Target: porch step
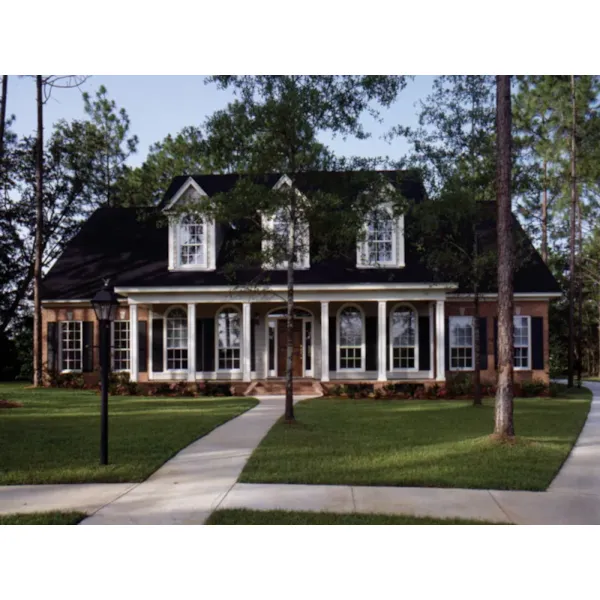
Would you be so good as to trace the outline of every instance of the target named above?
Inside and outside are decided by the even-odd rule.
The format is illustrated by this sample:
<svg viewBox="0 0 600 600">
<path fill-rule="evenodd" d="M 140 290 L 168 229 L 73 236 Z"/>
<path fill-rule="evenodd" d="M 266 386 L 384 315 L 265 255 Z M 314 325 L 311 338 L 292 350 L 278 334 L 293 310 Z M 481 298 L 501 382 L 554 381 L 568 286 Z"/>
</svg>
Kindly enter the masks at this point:
<svg viewBox="0 0 600 600">
<path fill-rule="evenodd" d="M 286 391 L 285 381 L 281 380 L 259 380 L 251 383 L 244 393 L 245 396 L 268 395 L 285 395 Z M 311 380 L 293 380 L 293 395 L 322 395 L 322 390 L 318 381 Z"/>
</svg>

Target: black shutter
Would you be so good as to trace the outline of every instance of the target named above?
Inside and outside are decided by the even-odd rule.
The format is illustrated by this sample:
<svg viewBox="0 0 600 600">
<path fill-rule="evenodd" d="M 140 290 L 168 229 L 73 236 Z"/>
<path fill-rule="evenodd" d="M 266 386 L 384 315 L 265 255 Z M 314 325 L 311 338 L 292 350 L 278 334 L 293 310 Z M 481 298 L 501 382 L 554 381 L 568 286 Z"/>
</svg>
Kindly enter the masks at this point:
<svg viewBox="0 0 600 600">
<path fill-rule="evenodd" d="M 445 352 L 445 369 L 446 371 L 450 370 L 450 334 L 449 319 L 445 317 L 445 334 L 444 338 Z"/>
<path fill-rule="evenodd" d="M 419 352 L 419 370 L 430 370 L 430 356 L 431 342 L 430 337 L 429 316 L 420 316 L 418 319 L 418 330 Z"/>
<path fill-rule="evenodd" d="M 488 367 L 487 342 L 487 317 L 479 317 L 479 336 L 480 358 L 480 369 L 485 371 Z"/>
<path fill-rule="evenodd" d="M 89 372 L 93 371 L 93 353 L 94 343 L 93 345 L 94 337 L 94 323 L 91 321 L 85 321 L 82 325 L 83 351 L 82 370 L 85 372 Z"/>
<path fill-rule="evenodd" d="M 250 351 L 251 357 L 250 361 L 251 365 L 251 371 L 256 371 L 255 340 L 255 332 L 256 324 L 254 318 L 251 323 Z M 302 343 L 304 345 L 304 339 Z"/>
<path fill-rule="evenodd" d="M 532 369 L 540 370 L 544 370 L 544 356 L 543 333 L 543 317 L 531 317 L 531 334 L 532 338 L 531 342 L 532 346 Z"/>
<path fill-rule="evenodd" d="M 330 316 L 329 319 L 329 367 L 330 371 L 337 371 L 337 362 L 336 339 L 337 341 L 336 332 L 336 317 Z"/>
<path fill-rule="evenodd" d="M 53 372 L 58 371 L 58 344 L 59 340 L 58 333 L 58 322 L 47 322 L 47 370 Z"/>
<path fill-rule="evenodd" d="M 147 372 L 148 368 L 148 321 L 138 321 L 138 371 L 141 373 Z"/>
<path fill-rule="evenodd" d="M 154 318 L 152 321 L 152 372 L 162 372 L 164 368 L 164 344 L 163 323 L 164 319 L 160 318 Z"/>
<path fill-rule="evenodd" d="M 203 347 L 204 340 L 203 333 L 203 319 L 196 319 L 196 341 L 195 345 L 196 349 L 196 371 L 203 371 L 203 358 L 204 354 Z"/>
<path fill-rule="evenodd" d="M 377 344 L 378 336 L 378 317 L 366 317 L 366 334 L 365 338 L 366 352 L 366 370 L 374 371 L 378 370 L 378 342 Z"/>
<path fill-rule="evenodd" d="M 498 321 L 497 317 L 494 317 L 494 366 L 497 371 L 498 365 Z"/>
<path fill-rule="evenodd" d="M 386 325 L 386 359 L 387 371 L 391 371 L 390 358 L 390 329 L 389 322 L 387 327 Z M 391 312 L 388 316 L 389 319 L 391 316 Z"/>
<path fill-rule="evenodd" d="M 203 371 L 208 372 L 215 370 L 215 322 L 214 318 L 203 319 L 203 325 L 204 343 L 203 348 L 204 352 L 203 367 Z"/>
</svg>

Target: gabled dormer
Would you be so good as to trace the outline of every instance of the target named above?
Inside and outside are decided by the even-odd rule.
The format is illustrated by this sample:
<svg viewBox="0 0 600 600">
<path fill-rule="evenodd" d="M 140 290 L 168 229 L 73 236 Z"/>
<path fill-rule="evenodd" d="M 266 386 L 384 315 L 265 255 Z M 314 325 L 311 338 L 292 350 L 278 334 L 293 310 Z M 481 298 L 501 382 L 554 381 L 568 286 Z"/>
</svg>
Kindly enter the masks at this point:
<svg viewBox="0 0 600 600">
<path fill-rule="evenodd" d="M 186 205 L 193 206 L 208 200 L 208 196 L 198 183 L 190 176 L 181 186 L 170 200 L 164 211 L 168 218 L 168 226 L 169 230 L 168 239 L 169 249 L 168 266 L 170 271 L 211 271 L 216 269 L 216 257 L 219 247 L 219 236 L 214 220 L 202 216 L 193 210 L 186 212 Z"/>
<path fill-rule="evenodd" d="M 294 269 L 310 269 L 310 235 L 308 223 L 300 221 L 295 222 L 296 231 L 293 227 L 286 209 L 282 208 L 271 214 L 263 214 L 261 218 L 263 230 L 265 234 L 262 241 L 262 250 L 266 257 L 273 252 L 273 246 L 276 237 L 280 242 L 281 246 L 291 240 L 293 235 L 299 242 L 300 249 L 296 254 L 296 259 L 294 263 Z M 278 190 L 285 186 L 294 191 L 300 199 L 306 201 L 305 197 L 297 188 L 293 187 L 292 181 L 287 175 L 283 175 L 274 186 L 273 190 Z M 271 260 L 263 262 L 263 268 L 270 270 L 280 270 L 287 269 L 287 260 L 277 261 Z"/>
<path fill-rule="evenodd" d="M 383 202 L 370 213 L 367 217 L 357 243 L 357 268 L 403 268 L 405 264 L 404 214 L 395 214 L 392 203 Z"/>
</svg>

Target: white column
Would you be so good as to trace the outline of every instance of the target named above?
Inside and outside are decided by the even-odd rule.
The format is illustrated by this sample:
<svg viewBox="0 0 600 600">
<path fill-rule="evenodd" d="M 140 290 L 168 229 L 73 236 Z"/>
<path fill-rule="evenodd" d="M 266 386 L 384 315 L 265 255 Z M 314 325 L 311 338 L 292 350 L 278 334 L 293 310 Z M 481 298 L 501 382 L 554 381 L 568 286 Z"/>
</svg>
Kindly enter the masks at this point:
<svg viewBox="0 0 600 600">
<path fill-rule="evenodd" d="M 321 382 L 329 382 L 329 302 L 321 302 Z"/>
<path fill-rule="evenodd" d="M 387 377 L 386 342 L 387 338 L 386 333 L 387 324 L 386 313 L 386 301 L 379 301 L 378 304 L 378 381 L 387 381 Z"/>
<path fill-rule="evenodd" d="M 135 382 L 138 381 L 139 373 L 139 361 L 138 354 L 139 350 L 138 345 L 138 304 L 130 304 L 129 309 L 130 322 L 129 329 L 130 357 L 130 380 Z"/>
<path fill-rule="evenodd" d="M 434 341 L 435 330 L 434 327 L 434 303 L 430 302 L 428 307 L 429 315 L 429 328 L 430 350 L 430 362 L 429 377 L 433 379 L 433 375 L 435 367 Z"/>
<path fill-rule="evenodd" d="M 187 311 L 188 349 L 188 371 L 187 380 L 193 383 L 196 379 L 196 304 L 190 302 L 187 307 Z"/>
<path fill-rule="evenodd" d="M 242 374 L 244 382 L 250 382 L 251 378 L 251 363 L 250 356 L 251 346 L 250 342 L 251 330 L 251 303 L 245 302 L 243 304 L 242 319 Z"/>
<path fill-rule="evenodd" d="M 444 309 L 445 302 L 439 299 L 436 303 L 436 326 L 437 358 L 436 381 L 445 381 L 445 307 Z"/>
</svg>

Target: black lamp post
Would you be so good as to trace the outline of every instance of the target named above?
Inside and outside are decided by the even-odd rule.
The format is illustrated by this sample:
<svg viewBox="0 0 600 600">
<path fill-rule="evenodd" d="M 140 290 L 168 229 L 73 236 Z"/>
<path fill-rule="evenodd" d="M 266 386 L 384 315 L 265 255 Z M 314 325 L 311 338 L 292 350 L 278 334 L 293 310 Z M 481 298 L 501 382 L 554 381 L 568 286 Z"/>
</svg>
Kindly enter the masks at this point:
<svg viewBox="0 0 600 600">
<path fill-rule="evenodd" d="M 100 352 L 101 380 L 101 436 L 100 465 L 108 465 L 108 392 L 110 364 L 110 324 L 114 319 L 118 303 L 117 298 L 113 290 L 108 286 L 108 280 L 105 280 L 103 289 L 97 292 L 92 301 L 92 305 L 99 324 Z"/>
</svg>

